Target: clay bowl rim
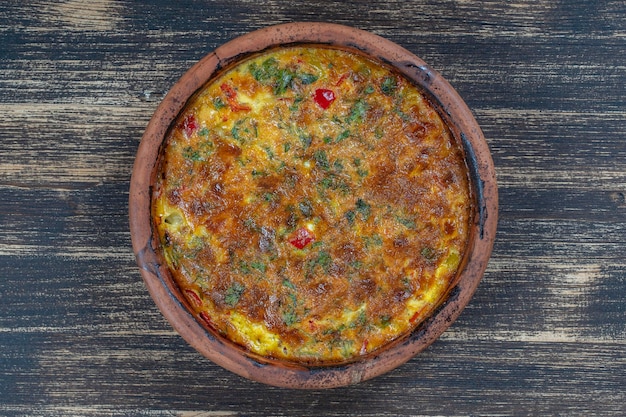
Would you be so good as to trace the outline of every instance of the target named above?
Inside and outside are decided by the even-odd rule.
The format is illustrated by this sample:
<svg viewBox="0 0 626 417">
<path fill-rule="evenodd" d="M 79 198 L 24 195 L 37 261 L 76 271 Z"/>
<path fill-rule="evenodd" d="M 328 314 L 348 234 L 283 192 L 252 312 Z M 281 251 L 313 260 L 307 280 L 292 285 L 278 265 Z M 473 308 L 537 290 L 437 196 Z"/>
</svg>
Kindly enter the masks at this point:
<svg viewBox="0 0 626 417">
<path fill-rule="evenodd" d="M 403 364 L 434 342 L 453 322 L 471 299 L 487 267 L 496 233 L 498 200 L 494 164 L 481 130 L 468 107 L 449 83 L 422 60 L 401 46 L 367 31 L 337 24 L 317 22 L 310 23 L 296 22 L 267 27 L 238 37 L 222 45 L 203 58 L 187 71 L 171 89 L 157 108 L 145 131 L 138 149 L 131 178 L 129 197 L 129 218 L 133 249 L 143 279 L 158 308 L 178 333 L 200 353 L 218 365 L 248 379 L 279 387 L 315 389 L 337 387 L 357 383 L 383 374 Z M 381 349 L 352 362 L 325 366 L 305 366 L 264 358 L 250 353 L 219 336 L 192 315 L 160 257 L 157 239 L 153 238 L 151 214 L 151 193 L 158 159 L 165 135 L 191 96 L 219 71 L 248 56 L 268 49 L 293 44 L 315 44 L 357 51 L 392 66 L 411 80 L 431 98 L 456 139 L 463 144 L 469 169 L 475 206 L 469 244 L 462 271 L 448 293 L 447 297 L 433 314 L 408 335 Z"/>
</svg>

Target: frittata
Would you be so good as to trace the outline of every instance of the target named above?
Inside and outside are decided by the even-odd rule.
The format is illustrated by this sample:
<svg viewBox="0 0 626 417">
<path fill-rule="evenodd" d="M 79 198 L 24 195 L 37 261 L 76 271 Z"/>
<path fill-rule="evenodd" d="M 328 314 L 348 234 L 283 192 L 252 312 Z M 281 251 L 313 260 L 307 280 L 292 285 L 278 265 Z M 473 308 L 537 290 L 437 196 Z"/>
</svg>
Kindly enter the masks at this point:
<svg viewBox="0 0 626 417">
<path fill-rule="evenodd" d="M 461 265 L 468 241 L 471 206 L 471 192 L 463 151 L 433 106 L 419 89 L 390 67 L 354 52 L 312 45 L 276 49 L 252 57 L 221 73 L 190 100 L 169 132 L 162 153 L 152 200 L 153 221 L 167 265 L 196 317 L 215 332 L 259 355 L 300 363 L 319 364 L 349 361 L 374 351 L 407 334 L 432 313 L 447 292 Z"/>
</svg>

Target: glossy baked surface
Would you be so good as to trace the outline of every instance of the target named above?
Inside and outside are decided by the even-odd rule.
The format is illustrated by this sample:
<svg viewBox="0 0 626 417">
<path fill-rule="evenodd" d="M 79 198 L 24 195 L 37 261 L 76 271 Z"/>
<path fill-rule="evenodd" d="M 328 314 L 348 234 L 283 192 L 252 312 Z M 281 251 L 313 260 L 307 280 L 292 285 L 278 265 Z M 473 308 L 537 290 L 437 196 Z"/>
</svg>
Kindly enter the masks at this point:
<svg viewBox="0 0 626 417">
<path fill-rule="evenodd" d="M 168 267 L 199 318 L 226 337 L 260 355 L 308 363 L 347 361 L 375 350 L 410 331 L 428 315 L 445 294 L 461 263 L 469 233 L 470 199 L 467 172 L 462 153 L 434 108 L 410 82 L 385 66 L 355 54 L 335 49 L 304 47 L 282 49 L 249 59 L 219 76 L 189 102 L 168 136 L 153 197 L 153 216 Z"/>
</svg>

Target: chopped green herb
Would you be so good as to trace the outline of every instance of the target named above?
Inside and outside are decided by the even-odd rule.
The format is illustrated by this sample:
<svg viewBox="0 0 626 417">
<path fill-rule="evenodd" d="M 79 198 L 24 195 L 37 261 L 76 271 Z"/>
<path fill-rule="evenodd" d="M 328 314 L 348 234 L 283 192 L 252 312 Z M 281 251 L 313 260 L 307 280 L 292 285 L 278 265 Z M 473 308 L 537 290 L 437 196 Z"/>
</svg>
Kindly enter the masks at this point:
<svg viewBox="0 0 626 417">
<path fill-rule="evenodd" d="M 298 320 L 296 313 L 292 310 L 291 309 L 286 311 L 282 313 L 283 322 L 284 322 L 286 326 L 290 326 L 297 322 Z"/>
<path fill-rule="evenodd" d="M 351 267 L 358 270 L 359 268 L 360 270 L 363 266 L 364 265 L 362 261 L 354 261 L 349 263 L 350 267 Z"/>
<path fill-rule="evenodd" d="M 265 84 L 269 83 L 272 79 L 276 77 L 278 73 L 278 61 L 272 57 L 265 60 L 260 66 L 253 62 L 249 67 L 250 74 L 255 78 L 255 80 Z"/>
<path fill-rule="evenodd" d="M 296 295 L 293 293 L 289 293 L 288 296 L 291 300 L 292 305 L 297 308 L 298 302 Z"/>
<path fill-rule="evenodd" d="M 317 81 L 318 77 L 316 75 L 308 73 L 303 73 L 298 76 L 298 78 L 301 80 L 302 84 L 303 84 L 307 85 Z"/>
<path fill-rule="evenodd" d="M 335 141 L 337 143 L 338 143 L 344 140 L 350 136 L 350 131 L 348 130 L 344 130 L 338 135 Z"/>
<path fill-rule="evenodd" d="M 362 220 L 366 221 L 369 217 L 371 213 L 371 205 L 361 199 L 358 199 L 356 203 L 356 208 L 357 212 L 361 215 Z"/>
<path fill-rule="evenodd" d="M 302 200 L 298 205 L 300 211 L 304 217 L 311 217 L 313 213 L 313 208 L 311 202 L 307 200 Z"/>
<path fill-rule="evenodd" d="M 400 216 L 396 216 L 396 220 L 401 224 L 409 229 L 414 229 L 416 228 L 416 224 L 415 221 L 409 218 Z"/>
<path fill-rule="evenodd" d="M 380 323 L 382 327 L 387 327 L 391 322 L 391 316 L 387 315 L 384 315 L 380 316 Z"/>
<path fill-rule="evenodd" d="M 288 142 L 284 143 L 283 148 L 283 149 L 286 154 L 287 151 L 288 153 L 291 148 L 291 143 Z"/>
<path fill-rule="evenodd" d="M 266 146 L 262 149 L 264 149 L 269 159 L 272 160 L 274 159 L 275 155 L 271 148 L 269 146 Z"/>
<path fill-rule="evenodd" d="M 194 161 L 200 161 L 204 160 L 199 151 L 194 149 L 190 146 L 183 148 L 183 152 L 182 154 L 183 158 Z"/>
<path fill-rule="evenodd" d="M 213 104 L 216 110 L 219 110 L 223 108 L 227 107 L 227 105 L 223 100 L 221 97 L 217 97 L 213 100 Z"/>
<path fill-rule="evenodd" d="M 297 111 L 298 108 L 300 103 L 304 100 L 304 98 L 303 96 L 300 96 L 296 97 L 293 103 L 289 108 L 289 110 L 293 112 Z"/>
<path fill-rule="evenodd" d="M 364 90 L 365 95 L 366 94 L 370 94 L 374 92 L 375 90 L 373 86 L 372 85 L 368 85 Z"/>
<path fill-rule="evenodd" d="M 328 177 L 324 177 L 320 182 L 320 184 L 323 188 L 327 189 L 329 188 L 333 185 L 333 181 L 332 178 Z"/>
<path fill-rule="evenodd" d="M 311 146 L 312 140 L 312 136 L 309 134 L 304 133 L 306 132 L 300 132 L 299 137 L 300 140 L 304 148 L 307 149 Z"/>
<path fill-rule="evenodd" d="M 280 69 L 276 78 L 276 82 L 274 85 L 274 95 L 283 95 L 290 86 L 291 88 L 291 84 L 295 76 L 294 72 L 288 69 Z"/>
<path fill-rule="evenodd" d="M 330 144 L 333 140 L 330 136 L 326 136 L 323 138 L 323 142 L 326 144 Z"/>
<path fill-rule="evenodd" d="M 362 178 L 363 178 L 369 175 L 369 172 L 370 171 L 359 168 L 358 170 L 357 168 L 357 175 Z"/>
<path fill-rule="evenodd" d="M 397 88 L 397 81 L 395 77 L 391 76 L 389 76 L 384 79 L 381 84 L 381 89 L 384 94 L 390 96 L 392 96 L 395 92 Z"/>
<path fill-rule="evenodd" d="M 362 99 L 356 101 L 352 107 L 349 115 L 346 121 L 349 123 L 351 123 L 362 120 L 368 108 L 368 105 L 366 101 Z"/>
<path fill-rule="evenodd" d="M 327 251 L 320 251 L 320 252 L 317 259 L 317 264 L 321 266 L 324 270 L 327 273 L 332 262 L 332 259 L 330 255 Z"/>
<path fill-rule="evenodd" d="M 194 235 L 189 239 L 188 246 L 188 247 L 196 252 L 196 253 L 204 247 L 204 241 L 200 236 Z"/>
<path fill-rule="evenodd" d="M 311 244 L 311 248 L 314 249 L 320 247 L 324 245 L 324 242 L 322 241 L 317 241 Z"/>
<path fill-rule="evenodd" d="M 355 341 L 351 340 L 342 340 L 340 344 L 340 352 L 343 357 L 348 357 L 352 355 L 352 347 Z"/>
<path fill-rule="evenodd" d="M 250 263 L 250 267 L 262 273 L 265 273 L 266 271 L 266 267 L 265 263 L 258 261 L 254 261 Z"/>
<path fill-rule="evenodd" d="M 424 247 L 421 251 L 420 253 L 425 259 L 429 260 L 429 261 L 434 259 L 436 254 L 434 250 L 432 248 L 428 247 Z"/>
<path fill-rule="evenodd" d="M 278 172 L 282 172 L 286 167 L 286 163 L 283 161 L 281 161 L 278 167 L 275 168 L 275 171 Z"/>
<path fill-rule="evenodd" d="M 322 190 L 331 189 L 340 191 L 344 194 L 350 193 L 350 187 L 344 179 L 337 175 L 331 172 L 327 174 L 327 176 L 320 180 L 319 184 Z"/>
<path fill-rule="evenodd" d="M 251 172 L 252 177 L 255 178 L 264 177 L 268 175 L 266 171 L 261 171 L 254 169 Z"/>
<path fill-rule="evenodd" d="M 274 200 L 275 197 L 273 193 L 267 192 L 268 193 L 264 193 L 263 197 L 266 202 L 270 202 Z"/>
<path fill-rule="evenodd" d="M 323 250 L 318 253 L 317 257 L 310 259 L 307 263 L 307 268 L 310 274 L 314 271 L 317 266 L 321 267 L 326 274 L 329 270 L 332 263 L 332 258 L 330 254 L 326 251 Z"/>
<path fill-rule="evenodd" d="M 205 127 L 204 127 L 198 131 L 198 135 L 201 136 L 208 136 L 209 132 L 209 129 Z"/>
<path fill-rule="evenodd" d="M 398 114 L 403 121 L 410 121 L 411 117 L 403 111 L 402 110 L 400 107 L 396 106 L 393 110 L 396 114 Z"/>
<path fill-rule="evenodd" d="M 282 283 L 285 286 L 293 290 L 295 290 L 296 289 L 293 283 L 291 283 L 288 279 L 284 279 Z"/>
<path fill-rule="evenodd" d="M 367 248 L 371 247 L 372 246 L 382 246 L 383 244 L 383 240 L 381 236 L 377 234 L 375 234 L 371 236 L 363 236 L 363 240 L 366 247 Z"/>
<path fill-rule="evenodd" d="M 336 171 L 341 172 L 344 168 L 343 163 L 341 159 L 334 160 L 333 167 Z"/>
<path fill-rule="evenodd" d="M 349 224 L 353 226 L 356 216 L 355 212 L 352 210 L 350 210 L 345 213 L 346 220 L 347 219 Z"/>
<path fill-rule="evenodd" d="M 321 150 L 317 150 L 314 154 L 314 158 L 316 162 L 316 166 L 317 166 L 323 169 L 328 170 L 330 167 L 327 156 L 326 152 L 322 149 Z"/>
<path fill-rule="evenodd" d="M 237 120 L 231 130 L 231 134 L 234 139 L 241 143 L 244 143 L 248 140 L 258 137 L 258 133 L 255 121 L 247 119 L 243 119 Z"/>
<path fill-rule="evenodd" d="M 367 320 L 366 314 L 364 310 L 361 310 L 355 320 L 350 323 L 349 327 L 352 329 L 363 326 L 366 324 Z"/>
<path fill-rule="evenodd" d="M 244 261 L 240 261 L 239 266 L 239 268 L 240 272 L 247 275 L 247 274 L 251 273 L 251 270 L 249 265 Z"/>
<path fill-rule="evenodd" d="M 241 283 L 235 282 L 227 289 L 224 300 L 226 304 L 230 306 L 230 307 L 234 307 L 239 301 L 241 296 L 245 290 L 245 288 Z"/>
<path fill-rule="evenodd" d="M 318 78 L 311 74 L 304 74 L 298 75 L 290 69 L 286 68 L 279 68 L 278 62 L 274 57 L 266 59 L 260 66 L 255 62 L 249 65 L 248 69 L 254 79 L 262 84 L 272 86 L 274 94 L 281 95 L 285 93 L 287 89 L 291 88 L 293 82 L 296 77 L 300 79 L 303 84 L 309 84 L 315 81 Z"/>
</svg>

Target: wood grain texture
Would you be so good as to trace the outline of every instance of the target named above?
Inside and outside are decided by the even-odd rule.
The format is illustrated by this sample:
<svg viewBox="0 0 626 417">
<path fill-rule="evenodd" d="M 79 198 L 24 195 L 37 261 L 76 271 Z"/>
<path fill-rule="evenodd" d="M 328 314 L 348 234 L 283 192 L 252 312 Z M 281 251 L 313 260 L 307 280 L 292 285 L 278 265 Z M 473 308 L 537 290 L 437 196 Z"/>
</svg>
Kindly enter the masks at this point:
<svg viewBox="0 0 626 417">
<path fill-rule="evenodd" d="M 0 414 L 8 416 L 218 416 L 541 415 L 626 415 L 626 80 L 626 4 L 622 1 L 399 1 L 180 1 L 8 1 L 0 3 L 0 376 Z M 500 189 L 500 223 L 492 260 L 476 295 L 457 322 L 428 350 L 389 374 L 355 386 L 321 392 L 283 390 L 249 382 L 218 367 L 198 355 L 166 324 L 144 287 L 132 256 L 127 218 L 128 181 L 141 134 L 161 98 L 186 69 L 217 46 L 241 34 L 270 24 L 314 20 L 341 23 L 372 31 L 406 47 L 443 74 L 464 97 L 482 127 L 494 156 Z"/>
</svg>

